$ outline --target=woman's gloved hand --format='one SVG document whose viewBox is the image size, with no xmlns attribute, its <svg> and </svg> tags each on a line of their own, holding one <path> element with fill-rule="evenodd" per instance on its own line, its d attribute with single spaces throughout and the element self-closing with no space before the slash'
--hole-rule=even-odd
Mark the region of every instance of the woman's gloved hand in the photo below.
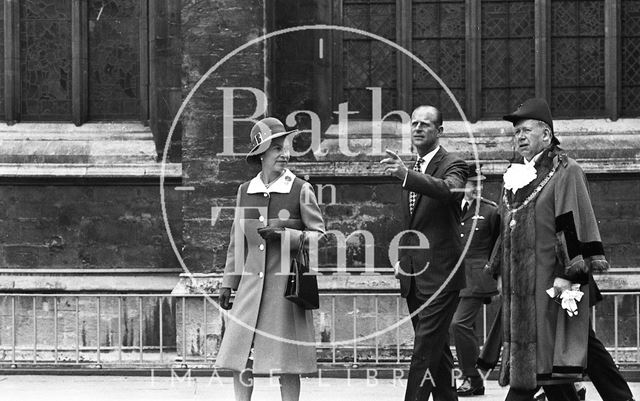
<svg viewBox="0 0 640 401">
<path fill-rule="evenodd" d="M 231 296 L 231 289 L 227 287 L 224 287 L 220 288 L 218 300 L 220 305 L 222 309 L 228 310 L 231 309 L 231 301 L 230 303 Z"/>
<path fill-rule="evenodd" d="M 267 240 L 280 240 L 280 235 L 284 232 L 284 228 L 282 227 L 264 226 L 266 227 L 261 227 L 257 229 L 258 234 L 264 239 Z"/>
</svg>

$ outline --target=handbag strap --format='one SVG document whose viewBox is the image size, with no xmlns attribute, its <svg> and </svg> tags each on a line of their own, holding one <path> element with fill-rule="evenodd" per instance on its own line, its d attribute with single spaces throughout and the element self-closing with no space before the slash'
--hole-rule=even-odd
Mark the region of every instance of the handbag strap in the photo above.
<svg viewBox="0 0 640 401">
<path fill-rule="evenodd" d="M 303 230 L 299 240 L 297 256 L 296 258 L 299 259 L 303 256 L 305 241 L 306 243 L 306 232 L 304 231 Z"/>
</svg>

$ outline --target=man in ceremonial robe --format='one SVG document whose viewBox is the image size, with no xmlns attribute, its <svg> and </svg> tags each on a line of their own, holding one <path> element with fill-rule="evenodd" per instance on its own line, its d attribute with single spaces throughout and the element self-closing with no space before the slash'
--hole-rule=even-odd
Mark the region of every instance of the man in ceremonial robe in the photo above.
<svg viewBox="0 0 640 401">
<path fill-rule="evenodd" d="M 553 130 L 553 123 L 548 105 L 543 99 L 529 99 L 519 106 L 515 112 L 504 117 L 515 125 L 515 148 L 521 157 L 505 173 L 500 213 L 501 217 L 501 245 L 491 265 L 492 272 L 501 277 L 503 350 L 500 383 L 511 386 L 506 400 L 532 400 L 538 388 L 543 386 L 549 400 L 578 400 L 571 382 L 581 379 L 587 368 L 587 351 L 589 339 L 589 277 L 591 272 L 608 268 L 584 173 L 580 166 L 561 149 Z M 565 297 L 566 309 L 561 306 L 562 301 Z M 577 300 L 579 292 L 585 299 Z"/>
</svg>

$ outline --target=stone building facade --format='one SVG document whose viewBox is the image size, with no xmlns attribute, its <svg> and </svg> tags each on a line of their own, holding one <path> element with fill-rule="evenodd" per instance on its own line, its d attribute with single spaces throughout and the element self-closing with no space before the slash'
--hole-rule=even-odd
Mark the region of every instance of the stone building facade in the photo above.
<svg viewBox="0 0 640 401">
<path fill-rule="evenodd" d="M 204 291 L 215 294 L 224 262 L 232 213 L 237 185 L 255 175 L 240 154 L 248 148 L 249 118 L 270 114 L 305 132 L 296 138 L 292 170 L 316 186 L 329 230 L 334 232 L 320 253 L 321 287 L 328 296 L 316 319 L 320 341 L 356 337 L 395 317 L 397 287 L 389 265 L 389 242 L 400 229 L 399 184 L 381 173 L 378 163 L 384 148 L 398 149 L 407 160 L 412 156 L 403 135 L 400 113 L 371 124 L 393 110 L 409 112 L 416 104 L 433 103 L 446 113 L 444 147 L 471 161 L 478 157 L 488 178 L 485 196 L 497 201 L 501 175 L 514 153 L 510 125 L 499 118 L 530 95 L 549 99 L 561 145 L 584 166 L 612 271 L 597 278 L 606 291 L 640 292 L 640 226 L 638 146 L 640 142 L 640 7 L 631 0 L 572 1 L 428 0 L 333 0 L 99 1 L 5 1 L 0 18 L 4 27 L 0 139 L 0 288 L 3 293 L 1 344 L 12 336 L 10 294 L 60 294 L 71 297 L 85 293 L 186 295 Z M 155 323 L 163 301 L 117 305 L 105 298 L 97 327 L 88 322 L 86 345 L 157 345 L 160 329 Z M 206 312 L 199 299 L 166 303 L 166 342 L 176 341 L 177 354 L 214 355 L 222 324 L 214 306 L 209 308 L 208 326 L 200 324 Z M 608 297 L 595 318 L 607 345 L 636 346 L 637 294 Z M 408 326 L 400 334 L 379 340 L 390 350 L 411 340 Z M 50 309 L 39 297 L 35 315 L 42 319 L 41 327 L 54 327 Z M 349 351 L 330 349 L 320 359 L 349 358 Z M 29 316 L 32 298 L 18 302 L 18 310 Z M 115 328 L 125 310 L 132 329 Z M 25 318 L 20 330 L 30 334 L 34 325 Z M 371 360 L 372 345 L 358 357 Z M 230 112 L 238 121 L 224 126 Z M 459 102 L 458 110 L 442 83 Z M 60 341 L 75 342 L 72 334 Z"/>
</svg>

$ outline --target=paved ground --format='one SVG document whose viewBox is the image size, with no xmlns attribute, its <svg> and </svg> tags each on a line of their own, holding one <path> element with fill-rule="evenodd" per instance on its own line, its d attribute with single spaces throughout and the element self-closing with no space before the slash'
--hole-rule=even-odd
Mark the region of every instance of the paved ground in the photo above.
<svg viewBox="0 0 640 401">
<path fill-rule="evenodd" d="M 206 377 L 178 378 L 162 377 L 64 376 L 0 376 L 0 399 L 21 401 L 36 400 L 63 400 L 67 401 L 80 400 L 86 401 L 121 400 L 126 401 L 131 400 L 178 401 L 182 400 L 233 401 L 233 393 L 230 378 Z M 303 379 L 301 401 L 343 401 L 402 400 L 404 389 L 404 381 L 395 383 L 389 379 L 381 379 L 376 383 L 362 379 L 321 379 Z M 253 401 L 280 401 L 279 388 L 267 378 L 257 378 Z M 480 397 L 464 398 L 471 401 L 504 401 L 506 390 L 499 387 L 495 381 L 488 381 L 486 396 Z M 601 401 L 588 382 L 587 401 Z M 631 383 L 636 398 L 640 398 L 640 383 Z"/>
</svg>

